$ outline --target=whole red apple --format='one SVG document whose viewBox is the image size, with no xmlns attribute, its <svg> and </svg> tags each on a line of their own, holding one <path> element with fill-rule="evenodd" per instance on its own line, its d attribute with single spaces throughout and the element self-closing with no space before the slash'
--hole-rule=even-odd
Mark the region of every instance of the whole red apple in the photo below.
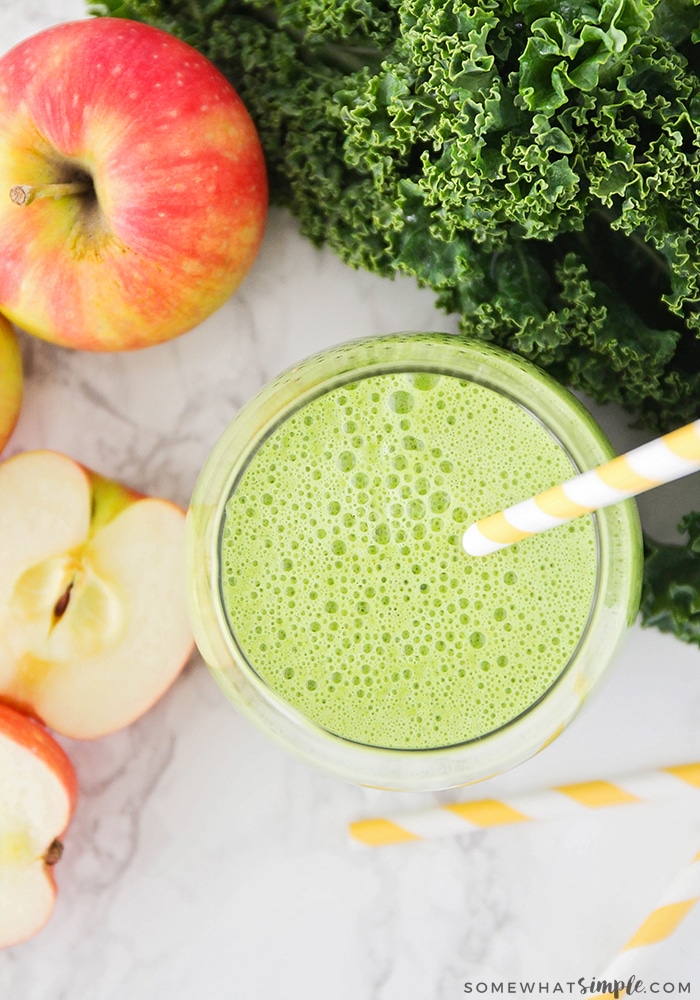
<svg viewBox="0 0 700 1000">
<path fill-rule="evenodd" d="M 251 267 L 262 238 L 267 207 L 267 188 L 264 160 L 256 129 L 235 90 L 207 59 L 190 46 L 167 33 L 138 22 L 114 18 L 91 18 L 58 25 L 26 39 L 0 59 L 0 311 L 28 332 L 65 346 L 102 351 L 141 348 L 176 337 L 201 322 L 228 298 Z"/>
</svg>

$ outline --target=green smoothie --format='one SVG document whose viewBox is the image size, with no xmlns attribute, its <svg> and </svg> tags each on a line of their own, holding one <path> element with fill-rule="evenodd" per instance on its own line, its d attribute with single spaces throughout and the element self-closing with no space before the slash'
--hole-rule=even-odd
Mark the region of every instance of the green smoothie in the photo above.
<svg viewBox="0 0 700 1000">
<path fill-rule="evenodd" d="M 506 394 L 475 381 L 435 372 L 395 371 L 358 378 L 315 395 L 271 429 L 240 473 L 227 502 L 221 536 L 221 595 L 231 633 L 253 671 L 288 704 L 325 731 L 365 746 L 406 750 L 448 747 L 478 740 L 512 722 L 541 700 L 567 666 L 587 626 L 598 583 L 598 543 L 592 517 L 582 518 L 483 558 L 467 557 L 460 542 L 468 524 L 572 476 L 577 471 L 558 441 L 533 414 Z"/>
</svg>

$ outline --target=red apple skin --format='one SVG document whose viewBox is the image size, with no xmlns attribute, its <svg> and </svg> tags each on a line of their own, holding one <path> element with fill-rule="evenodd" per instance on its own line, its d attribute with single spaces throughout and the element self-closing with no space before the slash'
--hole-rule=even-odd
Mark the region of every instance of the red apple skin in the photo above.
<svg viewBox="0 0 700 1000">
<path fill-rule="evenodd" d="M 63 829 L 55 832 L 54 842 L 64 835 L 72 819 L 78 799 L 78 779 L 72 763 L 64 751 L 42 724 L 7 705 L 0 702 L 0 733 L 17 743 L 43 762 L 57 777 L 65 789 L 69 803 L 68 819 Z M 44 922 L 34 927 L 30 933 L 15 938 L 9 942 L 4 942 L 2 947 L 14 946 L 21 943 L 39 932 L 50 918 L 52 909 L 45 914 Z M 54 898 L 57 892 L 56 882 L 53 871 L 53 862 L 44 864 L 44 874 Z M 53 845 L 46 844 L 47 850 Z"/>
<path fill-rule="evenodd" d="M 264 159 L 256 129 L 237 93 L 210 61 L 187 44 L 151 26 L 118 18 L 90 18 L 54 26 L 26 39 L 0 59 L 0 305 L 2 312 L 26 331 L 64 346 L 99 351 L 135 349 L 166 341 L 199 324 L 226 301 L 251 267 L 262 239 L 267 208 L 267 186 Z M 20 207 L 9 199 L 11 186 L 70 182 L 78 176 L 91 179 L 95 195 L 42 198 Z"/>
</svg>

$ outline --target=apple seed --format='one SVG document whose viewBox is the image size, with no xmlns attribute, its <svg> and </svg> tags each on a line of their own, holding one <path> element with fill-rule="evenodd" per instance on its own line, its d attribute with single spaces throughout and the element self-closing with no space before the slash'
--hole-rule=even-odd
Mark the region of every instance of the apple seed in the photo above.
<svg viewBox="0 0 700 1000">
<path fill-rule="evenodd" d="M 44 861 L 46 865 L 51 866 L 55 865 L 62 857 L 64 850 L 64 844 L 56 837 L 49 846 L 44 857 Z"/>
<path fill-rule="evenodd" d="M 56 619 L 59 619 L 65 612 L 68 606 L 72 589 L 74 585 L 74 581 L 71 581 L 64 592 L 59 598 L 56 603 L 53 610 L 53 614 Z"/>
</svg>

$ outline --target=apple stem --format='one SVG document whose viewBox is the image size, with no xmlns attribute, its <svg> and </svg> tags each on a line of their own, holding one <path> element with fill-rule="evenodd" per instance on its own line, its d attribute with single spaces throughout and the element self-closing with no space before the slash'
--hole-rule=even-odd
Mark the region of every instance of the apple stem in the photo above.
<svg viewBox="0 0 700 1000">
<path fill-rule="evenodd" d="M 44 863 L 49 866 L 55 865 L 62 857 L 64 850 L 64 844 L 57 838 L 52 841 L 44 856 Z"/>
<path fill-rule="evenodd" d="M 15 185 L 10 190 L 10 198 L 16 205 L 25 206 L 30 204 L 37 198 L 58 198 L 87 193 L 92 190 L 92 183 L 86 180 L 63 183 L 50 183 L 39 185 Z"/>
</svg>

